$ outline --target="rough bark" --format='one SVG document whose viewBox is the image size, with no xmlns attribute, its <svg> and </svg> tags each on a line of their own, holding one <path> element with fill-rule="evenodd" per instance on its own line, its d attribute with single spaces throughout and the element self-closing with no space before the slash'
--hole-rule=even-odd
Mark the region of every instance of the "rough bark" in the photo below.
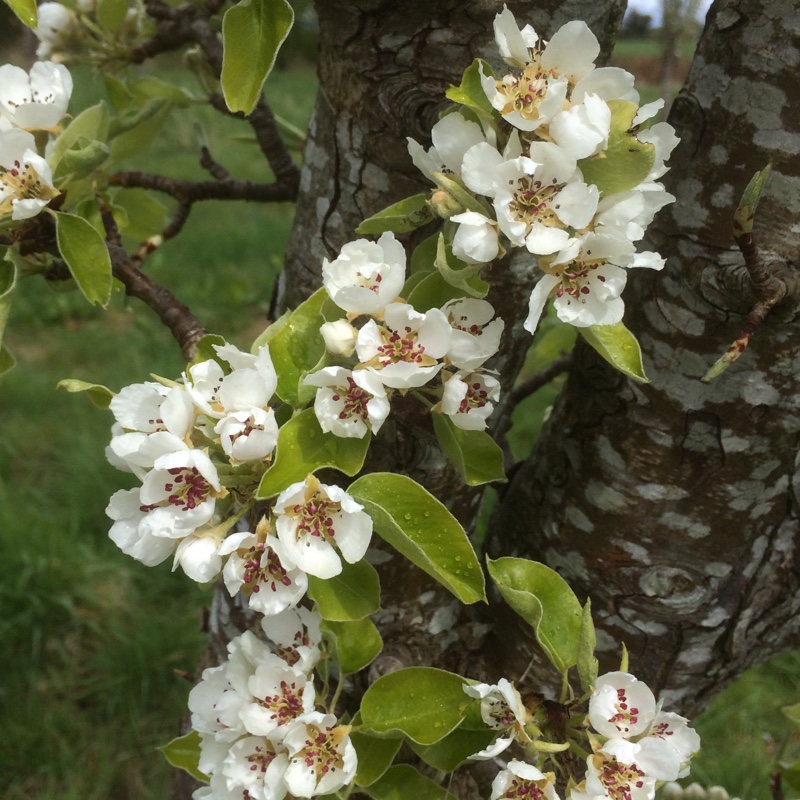
<svg viewBox="0 0 800 800">
<path fill-rule="evenodd" d="M 496 515 L 496 550 L 543 559 L 562 573 L 581 596 L 591 596 L 596 619 L 606 634 L 599 642 L 607 651 L 607 668 L 619 662 L 614 640 L 625 640 L 636 672 L 665 696 L 670 707 L 693 713 L 746 668 L 798 644 L 800 595 L 797 483 L 798 409 L 797 214 L 800 209 L 800 110 L 796 102 L 796 71 L 800 55 L 800 14 L 792 1 L 715 2 L 686 85 L 674 105 L 670 119 L 682 138 L 665 181 L 678 200 L 656 220 L 650 243 L 669 259 L 663 274 L 634 275 L 626 291 L 626 321 L 642 342 L 650 385 L 638 386 L 614 373 L 586 347 L 577 349 L 574 369 L 537 449 L 516 476 Z M 748 179 L 771 160 L 774 172 L 756 216 L 755 238 L 772 270 L 788 284 L 788 297 L 773 310 L 740 360 L 708 385 L 699 379 L 737 334 L 753 301 L 743 261 L 732 240 L 732 215 Z M 501 656 L 523 669 L 529 655 L 520 647 Z"/>
<path fill-rule="evenodd" d="M 407 136 L 430 146 L 430 129 L 448 103 L 443 96 L 450 83 L 459 84 L 462 71 L 479 55 L 499 67 L 491 22 L 501 7 L 493 0 L 436 0 L 399 3 L 375 0 L 327 0 L 318 4 L 320 27 L 319 95 L 309 131 L 294 229 L 276 299 L 279 308 L 294 306 L 319 286 L 322 258 L 334 258 L 343 244 L 354 238 L 358 222 L 396 200 L 431 188 L 412 164 L 406 149 Z M 437 664 L 477 677 L 487 673 L 481 649 L 488 626 L 480 623 L 443 589 L 391 550 L 378 555 L 383 608 L 378 621 L 386 647 L 371 668 L 368 679 L 391 669 L 418 663 Z M 392 416 L 371 448 L 368 469 L 401 471 L 416 479 L 449 505 L 465 526 L 471 527 L 477 517 L 481 494 L 465 485 L 441 453 L 433 435 L 429 414 L 415 403 L 395 402 Z M 495 364 L 505 388 L 510 389 L 531 339 L 521 328 L 534 275 L 531 258 L 512 258 L 492 269 L 490 299 L 506 322 L 502 362 Z M 607 59 L 625 7 L 621 0 L 598 3 L 585 0 L 533 3 L 518 0 L 507 4 L 520 20 L 532 23 L 545 38 L 569 19 L 584 18 L 597 33 Z M 420 239 L 433 231 L 421 231 Z"/>
</svg>

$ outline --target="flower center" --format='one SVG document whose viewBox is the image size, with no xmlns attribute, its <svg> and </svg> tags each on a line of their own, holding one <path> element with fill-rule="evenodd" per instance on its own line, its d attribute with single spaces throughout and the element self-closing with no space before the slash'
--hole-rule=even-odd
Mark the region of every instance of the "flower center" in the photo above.
<svg viewBox="0 0 800 800">
<path fill-rule="evenodd" d="M 565 295 L 581 300 L 591 292 L 589 283 L 592 278 L 605 283 L 605 276 L 598 274 L 592 275 L 599 267 L 606 263 L 605 259 L 581 260 L 576 259 L 568 263 L 560 276 L 561 284 L 556 288 L 555 295 L 560 298 Z"/>
<path fill-rule="evenodd" d="M 539 118 L 539 106 L 546 96 L 548 85 L 548 79 L 555 76 L 555 71 L 545 69 L 541 66 L 539 53 L 535 53 L 518 78 L 508 74 L 500 81 L 496 81 L 497 90 L 505 99 L 505 104 L 501 111 L 502 116 L 517 111 L 524 119 L 535 120 Z"/>
<path fill-rule="evenodd" d="M 299 755 L 304 761 L 307 767 L 315 769 L 318 777 L 343 766 L 342 758 L 336 749 L 336 742 L 331 734 L 332 728 L 321 729 L 315 725 L 308 725 L 309 735 L 305 742 L 305 746 Z"/>
<path fill-rule="evenodd" d="M 511 784 L 507 790 L 501 797 L 511 800 L 519 800 L 523 798 L 527 800 L 545 800 L 546 795 L 542 789 L 534 782 L 516 778 L 512 779 Z"/>
<path fill-rule="evenodd" d="M 7 213 L 11 211 L 14 200 L 33 199 L 49 200 L 57 196 L 60 192 L 45 184 L 30 163 L 22 165 L 19 160 L 15 160 L 14 166 L 0 172 L 0 184 L 3 188 L 5 197 L 0 202 L 0 212 Z"/>
<path fill-rule="evenodd" d="M 519 221 L 524 223 L 529 227 L 535 222 L 549 226 L 562 227 L 561 223 L 557 216 L 552 202 L 556 194 L 560 189 L 561 185 L 550 185 L 544 186 L 540 180 L 536 180 L 531 176 L 523 176 L 517 180 L 517 188 L 512 194 L 512 198 L 509 204 L 509 212 Z"/>
<path fill-rule="evenodd" d="M 621 733 L 629 734 L 630 726 L 638 725 L 639 719 L 639 709 L 630 706 L 624 687 L 617 689 L 617 701 L 615 705 L 616 713 L 608 719 Z"/>
<path fill-rule="evenodd" d="M 244 560 L 244 584 L 254 593 L 259 593 L 262 583 L 270 587 L 273 592 L 277 592 L 277 585 L 290 586 L 292 582 L 288 577 L 287 572 L 281 563 L 279 558 L 272 548 L 267 548 L 266 544 L 260 543 L 252 547 L 248 550 Z"/>
<path fill-rule="evenodd" d="M 185 511 L 194 509 L 209 497 L 212 487 L 199 472 L 196 468 L 179 467 L 166 470 L 173 477 L 173 481 L 165 484 L 165 490 L 170 493 L 167 501 Z"/>
<path fill-rule="evenodd" d="M 275 720 L 277 725 L 283 725 L 299 716 L 303 713 L 302 691 L 297 689 L 296 684 L 281 681 L 278 693 L 264 698 L 261 703 L 263 707 L 271 711 L 271 718 Z"/>
<path fill-rule="evenodd" d="M 265 773 L 269 765 L 277 754 L 275 751 L 256 746 L 253 752 L 245 758 L 250 765 L 249 769 L 254 772 L 259 771 Z"/>
<path fill-rule="evenodd" d="M 382 330 L 381 335 L 384 343 L 376 348 L 378 352 L 374 359 L 380 368 L 396 363 L 404 362 L 424 366 L 431 366 L 437 362 L 425 353 L 425 347 L 418 343 L 417 332 L 407 325 L 402 332 Z"/>
<path fill-rule="evenodd" d="M 324 498 L 317 493 L 304 503 L 294 505 L 291 510 L 291 516 L 298 520 L 298 525 L 296 535 L 298 540 L 305 536 L 317 537 L 327 542 L 333 542 L 335 537 L 334 524 L 334 517 L 341 509 L 340 503 Z"/>
<path fill-rule="evenodd" d="M 342 401 L 343 405 L 338 417 L 343 420 L 356 416 L 366 422 L 368 418 L 367 404 L 373 395 L 357 385 L 352 377 L 347 377 L 348 384 L 347 388 L 341 387 L 336 388 L 342 390 L 331 397 L 336 402 Z"/>
<path fill-rule="evenodd" d="M 629 765 L 622 764 L 615 759 L 605 763 L 598 777 L 605 788 L 609 800 L 632 800 L 632 789 L 641 789 L 644 785 L 643 779 L 646 775 L 635 764 Z"/>
<path fill-rule="evenodd" d="M 488 402 L 488 394 L 481 382 L 477 381 L 471 384 L 467 384 L 467 391 L 466 395 L 459 405 L 459 413 L 466 413 L 471 409 L 484 407 Z"/>
</svg>

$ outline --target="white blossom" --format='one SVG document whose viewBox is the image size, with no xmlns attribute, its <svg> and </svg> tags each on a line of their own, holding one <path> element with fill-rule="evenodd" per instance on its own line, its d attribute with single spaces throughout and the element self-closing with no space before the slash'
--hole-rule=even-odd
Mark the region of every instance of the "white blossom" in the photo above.
<svg viewBox="0 0 800 800">
<path fill-rule="evenodd" d="M 14 128 L 0 131 L 0 218 L 9 214 L 14 221 L 28 219 L 38 214 L 52 199 L 61 193 L 53 187 L 51 168 L 48 163 L 36 153 L 34 136 L 26 131 Z M 2 75 L 0 75 L 0 87 L 2 87 Z"/>
<path fill-rule="evenodd" d="M 326 322 L 321 325 L 320 332 L 323 338 L 327 351 L 333 354 L 347 357 L 351 356 L 355 350 L 355 344 L 358 330 L 345 319 L 341 319 L 330 322 Z"/>
<path fill-rule="evenodd" d="M 29 74 L 19 67 L 8 64 L 0 66 L 0 112 L 16 127 L 26 130 L 54 130 L 66 113 L 73 85 L 71 76 L 67 68 L 60 64 L 38 61 L 32 67 Z"/>
<path fill-rule="evenodd" d="M 211 787 L 216 799 L 220 790 L 229 792 L 220 796 L 225 800 L 229 797 L 239 800 L 245 797 L 249 800 L 282 800 L 287 794 L 287 786 L 284 779 L 289 759 L 284 748 L 265 737 L 257 736 L 249 736 L 238 740 L 232 745 L 219 770 L 212 776 Z"/>
<path fill-rule="evenodd" d="M 406 258 L 405 250 L 390 231 L 381 235 L 377 243 L 361 240 L 345 243 L 335 261 L 323 260 L 322 270 L 324 287 L 334 303 L 347 312 L 355 314 L 377 314 L 399 295 L 405 282 Z"/>
<path fill-rule="evenodd" d="M 316 416 L 323 431 L 345 438 L 362 438 L 370 431 L 376 434 L 389 414 L 390 405 L 384 384 L 369 370 L 352 371 L 342 367 L 327 367 L 306 376 L 303 383 L 319 387 L 315 397 L 314 408 Z"/>
<path fill-rule="evenodd" d="M 288 608 L 278 614 L 262 618 L 261 629 L 274 644 L 276 654 L 290 665 L 308 674 L 314 668 L 320 657 L 319 644 L 321 640 L 321 618 L 318 612 L 300 606 L 296 608 Z"/>
<path fill-rule="evenodd" d="M 410 305 L 402 303 L 391 303 L 384 311 L 386 326 L 378 326 L 373 319 L 360 329 L 355 349 L 359 359 L 385 386 L 400 389 L 412 388 L 425 385 L 443 366 L 438 360 L 444 356 L 449 348 L 452 329 L 443 313 L 438 309 L 432 309 L 425 314 L 415 311 Z"/>
<path fill-rule="evenodd" d="M 484 684 L 464 685 L 463 690 L 468 696 L 480 700 L 481 717 L 488 728 L 503 732 L 502 736 L 486 749 L 471 756 L 472 760 L 489 760 L 505 750 L 516 740 L 527 742 L 531 740 L 525 731 L 525 725 L 532 721 L 532 715 L 523 703 L 518 691 L 507 679 L 503 678 L 496 684 Z"/>
<path fill-rule="evenodd" d="M 442 412 L 449 416 L 456 426 L 464 430 L 484 430 L 487 424 L 486 420 L 493 410 L 495 402 L 500 398 L 500 384 L 494 377 L 483 373 L 462 371 L 452 375 L 445 383 L 441 406 Z"/>
<path fill-rule="evenodd" d="M 631 738 L 646 732 L 654 720 L 656 712 L 656 702 L 652 692 L 646 684 L 628 673 L 618 671 L 604 674 L 597 679 L 589 704 L 589 721 L 593 728 L 602 735 L 611 738 Z"/>
<path fill-rule="evenodd" d="M 297 720 L 289 726 L 282 742 L 288 751 L 290 762 L 283 777 L 289 792 L 296 797 L 305 798 L 333 793 L 353 780 L 357 766 L 357 754 L 349 738 L 350 726 L 337 725 L 335 715 L 312 712 Z"/>
<path fill-rule="evenodd" d="M 248 533 L 240 537 L 229 536 L 220 547 L 220 555 L 230 554 L 223 571 L 224 582 L 231 597 L 241 591 L 248 597 L 250 608 L 266 615 L 273 615 L 298 604 L 307 591 L 308 582 L 307 575 L 292 562 L 280 541 L 274 536 Z"/>
<path fill-rule="evenodd" d="M 520 800 L 520 798 L 530 798 L 530 800 L 560 800 L 555 788 L 555 773 L 543 773 L 531 764 L 517 760 L 511 760 L 505 769 L 500 771 L 493 781 L 490 800 Z"/>
<path fill-rule="evenodd" d="M 59 50 L 65 42 L 77 29 L 77 17 L 73 11 L 59 2 L 45 2 L 38 6 L 38 17 L 37 28 L 33 31 L 39 41 L 36 53 L 37 58 L 41 60 L 48 59 L 55 50 Z"/>
<path fill-rule="evenodd" d="M 498 351 L 505 323 L 499 318 L 494 319 L 495 311 L 492 305 L 486 301 L 472 298 L 463 298 L 449 301 L 441 309 L 447 318 L 452 328 L 450 343 L 446 356 L 451 363 L 462 370 L 475 370 Z"/>
<path fill-rule="evenodd" d="M 233 464 L 256 460 L 262 460 L 271 455 L 277 444 L 279 428 L 272 408 L 253 407 L 245 410 L 232 411 L 218 422 L 214 428 L 214 432 L 219 435 L 222 448 Z"/>
<path fill-rule="evenodd" d="M 370 542 L 372 531 L 372 520 L 358 503 L 339 487 L 322 484 L 311 474 L 305 481 L 292 484 L 277 497 L 273 509 L 277 534 L 289 557 L 301 570 L 320 578 L 331 578 L 343 570 L 339 553 L 349 563 L 355 563 L 363 557 Z"/>
</svg>

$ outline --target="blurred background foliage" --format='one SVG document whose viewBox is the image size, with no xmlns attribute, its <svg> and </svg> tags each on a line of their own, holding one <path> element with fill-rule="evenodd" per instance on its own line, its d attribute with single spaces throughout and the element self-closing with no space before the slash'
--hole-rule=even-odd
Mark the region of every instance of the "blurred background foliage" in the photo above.
<svg viewBox="0 0 800 800">
<path fill-rule="evenodd" d="M 20 281 L 6 338 L 19 363 L 0 383 L 0 642 L 0 701 L 7 745 L 0 750 L 0 799 L 154 800 L 168 797 L 172 771 L 154 748 L 176 735 L 190 686 L 188 680 L 205 645 L 200 610 L 210 602 L 211 587 L 199 587 L 181 573 L 171 574 L 169 562 L 150 570 L 125 556 L 106 538 L 110 523 L 103 511 L 112 493 L 133 483 L 104 460 L 111 419 L 83 398 L 55 389 L 58 380 L 69 377 L 107 385 L 114 390 L 157 374 L 175 378 L 183 366 L 180 352 L 149 310 L 126 299 L 118 290 L 106 312 L 87 305 L 78 294 L 37 280 Z M 147 262 L 148 273 L 174 290 L 207 327 L 245 349 L 265 325 L 271 290 L 289 233 L 293 211 L 289 205 L 213 204 L 197 204 L 183 233 L 154 253 Z M 800 699 L 800 654 L 794 652 L 750 673 L 719 696 L 696 725 L 705 741 L 691 778 L 723 786 L 746 800 L 769 800 L 769 766 L 788 727 L 778 709 Z M 258 149 L 236 122 L 199 105 L 174 112 L 149 153 L 123 166 L 179 177 L 199 177 L 198 142 L 202 134 L 216 159 L 235 176 L 269 177 Z M 298 21 L 264 90 L 275 112 L 304 131 L 314 102 L 316 25 L 311 0 L 295 0 Z M 659 36 L 643 20 L 629 17 L 614 62 L 637 73 L 651 99 L 659 94 Z M 521 459 L 530 450 L 563 381 L 563 376 L 525 400 L 514 414 L 513 451 Z M 521 381 L 572 346 L 574 332 L 549 319 L 531 350 Z M 24 64 L 36 47 L 21 37 L 5 6 L 0 5 L 0 50 L 3 60 Z M 84 69 L 75 69 L 74 112 L 95 99 L 103 83 Z M 158 59 L 157 74 L 201 94 L 177 57 Z M 691 45 L 682 45 L 684 61 L 690 55 Z"/>
</svg>

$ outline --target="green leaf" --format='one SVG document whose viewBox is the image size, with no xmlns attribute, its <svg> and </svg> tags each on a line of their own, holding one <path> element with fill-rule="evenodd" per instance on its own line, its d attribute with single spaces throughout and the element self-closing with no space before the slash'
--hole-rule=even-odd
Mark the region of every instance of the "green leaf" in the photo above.
<svg viewBox="0 0 800 800">
<path fill-rule="evenodd" d="M 464 430 L 455 425 L 448 415 L 433 412 L 434 429 L 441 447 L 456 467 L 467 485 L 479 485 L 496 481 L 503 482 L 507 480 L 503 467 L 503 451 L 486 431 L 474 430 Z"/>
<path fill-rule="evenodd" d="M 381 637 L 377 629 L 369 618 L 343 622 L 323 621 L 321 627 L 331 639 L 337 662 L 342 673 L 347 674 L 355 673 L 369 665 L 382 650 L 383 644 Z"/>
<path fill-rule="evenodd" d="M 223 336 L 216 334 L 206 334 L 198 340 L 195 346 L 195 355 L 193 359 L 186 367 L 191 367 L 197 364 L 210 360 L 214 360 L 227 371 L 230 367 L 217 353 L 215 346 L 223 346 L 227 343 Z"/>
<path fill-rule="evenodd" d="M 409 667 L 391 672 L 379 678 L 367 690 L 362 699 L 361 714 L 364 727 L 380 732 L 399 731 L 418 744 L 429 745 L 442 739 L 459 725 L 472 701 L 463 691 L 464 679 L 453 673 L 429 667 Z"/>
<path fill-rule="evenodd" d="M 109 119 L 108 110 L 105 103 L 101 102 L 86 109 L 82 113 L 75 117 L 55 141 L 53 147 L 53 153 L 49 161 L 55 175 L 60 175 L 58 168 L 61 160 L 67 152 L 73 148 L 82 138 L 88 141 L 96 141 L 103 142 L 107 139 L 109 128 Z"/>
<path fill-rule="evenodd" d="M 581 686 L 584 691 L 589 691 L 595 684 L 598 675 L 599 663 L 594 654 L 596 643 L 596 635 L 593 620 L 591 614 L 591 602 L 588 598 L 582 610 L 581 626 L 577 654 L 577 669 Z"/>
<path fill-rule="evenodd" d="M 489 746 L 495 740 L 498 731 L 489 730 L 469 730 L 459 726 L 441 740 L 431 745 L 422 745 L 411 742 L 410 747 L 427 763 L 437 769 L 447 772 L 451 772 L 469 760 L 469 757 Z"/>
<path fill-rule="evenodd" d="M 355 779 L 356 784 L 363 787 L 368 786 L 380 778 L 391 765 L 396 754 L 403 742 L 403 738 L 392 738 L 372 736 L 365 732 L 353 730 L 350 734 L 350 739 L 357 753 L 357 769 Z"/>
<path fill-rule="evenodd" d="M 122 233 L 137 241 L 143 241 L 162 232 L 167 225 L 167 211 L 165 206 L 145 190 L 137 188 L 120 189 L 114 196 L 114 203 L 126 211 L 127 219 L 126 225 L 121 226 Z"/>
<path fill-rule="evenodd" d="M 182 769 L 199 781 L 208 782 L 209 778 L 200 771 L 198 767 L 200 752 L 200 746 L 201 738 L 198 732 L 193 730 L 184 736 L 175 738 L 165 745 L 158 747 L 172 766 Z"/>
<path fill-rule="evenodd" d="M 399 764 L 389 768 L 380 780 L 364 788 L 364 792 L 375 800 L 430 800 L 456 800 L 455 796 L 451 794 L 444 788 L 429 778 L 422 775 L 412 766 L 405 764 Z"/>
<path fill-rule="evenodd" d="M 626 327 L 622 321 L 612 325 L 596 325 L 579 329 L 580 333 L 589 344 L 609 363 L 621 372 L 634 380 L 644 383 L 650 383 L 644 371 L 640 346 L 636 338 Z"/>
<path fill-rule="evenodd" d="M 5 374 L 15 366 L 16 360 L 5 345 L 0 345 L 0 376 Z"/>
<path fill-rule="evenodd" d="M 268 339 L 270 352 L 278 378 L 276 394 L 284 401 L 295 407 L 301 407 L 310 401 L 316 392 L 316 387 L 303 385 L 301 382 L 307 373 L 314 369 L 326 352 L 320 329 L 323 322 L 322 307 L 328 296 L 325 290 L 321 288 L 299 306 L 282 322 L 282 326 Z"/>
<path fill-rule="evenodd" d="M 414 250 L 411 256 L 410 263 L 410 270 L 412 275 L 419 272 L 431 272 L 436 269 L 435 264 L 437 253 L 439 234 L 436 233 L 422 241 Z"/>
<path fill-rule="evenodd" d="M 78 216 L 56 211 L 56 234 L 59 251 L 81 291 L 89 302 L 105 307 L 110 299 L 112 284 L 111 261 L 104 239 L 90 223 Z"/>
<path fill-rule="evenodd" d="M 520 558 L 505 557 L 495 560 L 487 559 L 488 571 L 506 602 L 534 628 L 537 640 L 547 656 L 561 674 L 576 663 L 581 630 L 582 609 L 576 597 L 564 579 L 553 570 L 540 563 Z"/>
<path fill-rule="evenodd" d="M 146 75 L 127 85 L 133 99 L 144 107 L 149 100 L 166 100 L 179 107 L 185 107 L 193 102 L 192 95 L 185 89 L 150 75 Z"/>
<path fill-rule="evenodd" d="M 800 703 L 791 705 L 782 707 L 781 710 L 782 714 L 800 731 Z"/>
<path fill-rule="evenodd" d="M 128 0 L 99 0 L 97 8 L 97 15 L 99 22 L 111 32 L 116 33 L 121 28 L 125 21 L 128 10 Z"/>
<path fill-rule="evenodd" d="M 578 161 L 585 183 L 596 185 L 603 196 L 626 191 L 634 188 L 644 181 L 652 168 L 655 158 L 655 148 L 652 144 L 640 142 L 631 131 L 634 117 L 638 111 L 638 105 L 632 102 L 620 99 L 607 101 L 611 111 L 611 119 L 608 145 L 605 151 Z"/>
<path fill-rule="evenodd" d="M 102 385 L 89 383 L 78 379 L 65 379 L 58 382 L 57 388 L 62 388 L 71 393 L 75 393 L 86 392 L 91 402 L 98 408 L 105 410 L 109 408 L 110 402 L 115 395 L 113 391 Z"/>
<path fill-rule="evenodd" d="M 446 244 L 444 235 L 440 232 L 437 247 L 437 254 L 435 266 L 446 282 L 462 291 L 465 295 L 481 299 L 488 293 L 489 284 L 482 280 L 479 275 L 485 264 L 468 265 L 456 258 Z"/>
<path fill-rule="evenodd" d="M 308 474 L 324 467 L 332 467 L 352 477 L 361 470 L 370 440 L 369 434 L 361 439 L 339 437 L 321 430 L 313 409 L 307 409 L 293 417 L 279 429 L 275 460 L 263 476 L 256 496 L 260 499 L 272 497 L 296 482 L 304 480 Z"/>
<path fill-rule="evenodd" d="M 446 97 L 454 102 L 472 109 L 482 121 L 490 122 L 494 128 L 498 130 L 499 113 L 494 109 L 483 88 L 481 81 L 481 70 L 485 76 L 492 76 L 493 72 L 489 64 L 481 59 L 475 59 L 471 65 L 464 71 L 461 82 L 458 87 L 451 85 L 446 92 Z"/>
<path fill-rule="evenodd" d="M 0 262 L 0 345 L 2 343 L 7 322 L 10 311 L 12 295 L 16 286 L 17 272 L 15 265 L 6 260 Z M 13 366 L 13 359 L 6 349 L 5 354 L 6 359 L 11 359 L 11 363 L 4 371 Z"/>
<path fill-rule="evenodd" d="M 413 480 L 403 475 L 391 473 L 372 473 L 359 478 L 347 490 L 362 505 L 372 518 L 375 532 L 414 564 L 438 581 L 464 603 L 471 603 L 485 599 L 484 576 L 474 551 L 463 528 L 443 504 Z"/>
<path fill-rule="evenodd" d="M 362 619 L 380 609 L 380 586 L 377 572 L 370 564 L 363 560 L 352 565 L 343 561 L 341 574 L 329 579 L 322 579 L 309 575 L 308 595 L 316 602 L 322 618 L 331 621 L 349 621 Z"/>
<path fill-rule="evenodd" d="M 754 217 L 758 204 L 771 172 L 771 164 L 768 164 L 764 169 L 755 173 L 746 187 L 734 216 L 734 236 L 742 236 L 752 232 Z"/>
<path fill-rule="evenodd" d="M 109 158 L 110 150 L 108 145 L 97 140 L 79 136 L 75 146 L 65 152 L 59 163 L 58 168 L 54 176 L 55 181 L 61 179 L 69 175 L 72 180 L 90 175 L 93 171 Z"/>
<path fill-rule="evenodd" d="M 406 284 L 418 277 L 413 287 L 408 293 L 403 295 L 409 303 L 418 311 L 425 312 L 433 308 L 440 308 L 448 301 L 465 297 L 464 291 L 447 282 L 442 276 L 440 272 L 434 272 L 426 275 L 420 273 L 412 274 Z M 405 286 L 404 292 L 408 291 Z"/>
<path fill-rule="evenodd" d="M 38 19 L 37 6 L 35 0 L 5 0 L 6 4 L 23 23 L 31 29 L 35 29 L 38 25 Z"/>
<path fill-rule="evenodd" d="M 115 119 L 109 129 L 109 134 L 111 153 L 111 159 L 115 162 L 121 161 L 138 153 L 150 144 L 153 139 L 158 135 L 173 107 L 172 102 L 162 99 L 152 99 L 143 108 L 133 107 Z"/>
<path fill-rule="evenodd" d="M 221 76 L 221 85 L 228 108 L 234 112 L 250 113 L 258 100 L 263 85 L 273 66 L 279 49 L 293 25 L 294 13 L 288 0 L 241 0 L 228 10 L 223 17 L 223 60 Z"/>
<path fill-rule="evenodd" d="M 427 202 L 427 195 L 423 193 L 406 198 L 391 205 L 374 215 L 365 219 L 354 231 L 358 234 L 380 234 L 387 231 L 405 233 L 416 229 L 429 222 L 434 218 Z"/>
</svg>

